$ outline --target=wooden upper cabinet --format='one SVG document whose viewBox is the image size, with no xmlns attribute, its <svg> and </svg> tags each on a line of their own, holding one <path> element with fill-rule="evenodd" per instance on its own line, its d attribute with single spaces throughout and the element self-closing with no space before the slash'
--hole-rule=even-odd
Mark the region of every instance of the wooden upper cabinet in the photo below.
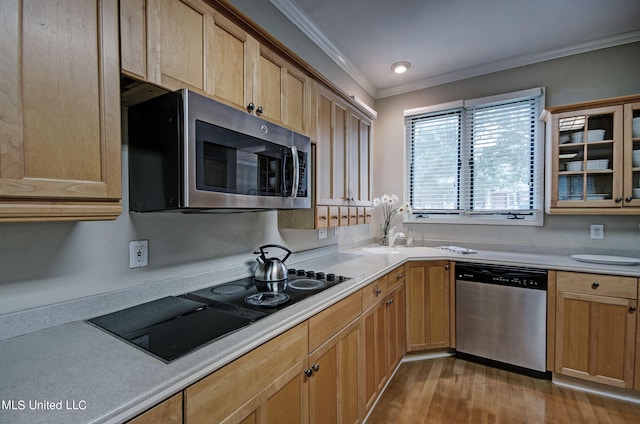
<svg viewBox="0 0 640 424">
<path fill-rule="evenodd" d="M 312 139 L 316 140 L 317 152 L 317 161 L 316 174 L 317 178 L 316 189 L 317 205 L 347 205 L 347 199 L 347 136 L 349 117 L 349 110 L 347 104 L 331 91 L 320 84 L 315 84 L 315 102 L 314 106 L 315 114 L 315 129 Z"/>
<path fill-rule="evenodd" d="M 301 71 L 265 46 L 260 44 L 256 72 L 256 80 L 254 84 L 253 96 L 256 115 L 272 121 L 280 123 L 293 129 L 298 132 L 305 134 L 309 134 L 309 120 L 311 107 L 310 88 L 307 76 Z"/>
<path fill-rule="evenodd" d="M 347 197 L 351 205 L 362 206 L 370 206 L 372 203 L 370 185 L 371 176 L 370 171 L 371 137 L 371 122 L 361 114 L 352 109 L 349 118 L 347 146 L 348 152 L 348 157 L 347 176 L 348 184 Z"/>
<path fill-rule="evenodd" d="M 544 114 L 547 124 L 547 147 L 546 202 L 547 212 L 553 214 L 609 214 L 630 215 L 640 213 L 640 193 L 637 189 L 640 185 L 640 161 L 633 162 L 633 152 L 640 151 L 640 133 L 633 133 L 633 119 L 640 118 L 640 96 L 636 95 L 596 101 L 587 103 L 549 108 Z"/>
<path fill-rule="evenodd" d="M 0 3 L 0 18 L 3 35 L 0 39 L 0 58 L 4 69 L 0 76 L 0 95 L 4 98 L 0 104 L 0 221 L 110 219 L 114 219 L 121 213 L 121 155 L 118 29 L 118 0 L 89 1 L 83 0 L 63 0 L 55 2 L 42 2 L 13 0 Z"/>
<path fill-rule="evenodd" d="M 146 80 L 172 90 L 187 88 L 203 91 L 208 77 L 206 63 L 209 44 L 209 33 L 212 29 L 213 18 L 210 7 L 203 2 L 196 0 L 146 0 L 146 36 L 147 70 Z M 121 39 L 122 44 L 132 43 L 139 46 L 141 40 Z M 131 36 L 139 37 L 145 35 L 139 31 L 128 31 Z M 123 26 L 129 25 L 130 21 L 124 21 Z M 141 27 L 140 23 L 134 27 Z M 123 53 L 123 65 L 125 56 Z"/>
<path fill-rule="evenodd" d="M 257 41 L 251 37 L 242 29 L 217 12 L 213 12 L 213 30 L 211 36 L 211 61 L 207 64 L 211 77 L 208 81 L 206 92 L 218 99 L 240 109 L 246 110 L 247 106 L 252 100 L 253 94 L 252 90 L 253 86 L 252 81 L 254 70 L 254 64 L 251 60 L 257 48 Z"/>
<path fill-rule="evenodd" d="M 187 88 L 215 98 L 223 102 L 304 134 L 308 134 L 311 106 L 309 82 L 306 74 L 278 54 L 262 44 L 241 27 L 202 0 L 121 0 L 122 70 L 128 76 L 172 90 Z"/>
<path fill-rule="evenodd" d="M 122 72 L 138 79 L 147 80 L 147 29 L 146 0 L 120 0 L 120 38 L 121 60 L 121 68 Z"/>
</svg>

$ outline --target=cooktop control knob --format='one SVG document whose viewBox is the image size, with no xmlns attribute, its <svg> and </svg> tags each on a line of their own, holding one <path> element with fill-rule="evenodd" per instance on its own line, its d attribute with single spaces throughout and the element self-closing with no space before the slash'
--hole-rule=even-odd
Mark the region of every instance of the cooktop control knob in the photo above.
<svg viewBox="0 0 640 424">
<path fill-rule="evenodd" d="M 289 268 L 288 270 L 288 274 L 294 274 L 296 273 L 296 269 L 294 268 Z"/>
<path fill-rule="evenodd" d="M 347 280 L 347 278 L 343 276 L 339 276 L 338 279 L 339 282 L 343 282 L 343 281 Z"/>
<path fill-rule="evenodd" d="M 316 278 L 319 279 L 324 279 L 325 277 L 325 273 L 323 272 L 317 272 L 316 274 Z"/>
<path fill-rule="evenodd" d="M 305 274 L 305 270 L 299 269 L 301 270 L 297 270 L 296 275 L 300 276 L 304 276 Z"/>
<path fill-rule="evenodd" d="M 326 275 L 326 279 L 329 281 L 335 281 L 336 277 L 335 274 L 331 273 L 330 273 Z"/>
<path fill-rule="evenodd" d="M 315 272 L 313 271 L 307 271 L 306 274 L 307 277 L 311 277 L 315 276 Z"/>
</svg>

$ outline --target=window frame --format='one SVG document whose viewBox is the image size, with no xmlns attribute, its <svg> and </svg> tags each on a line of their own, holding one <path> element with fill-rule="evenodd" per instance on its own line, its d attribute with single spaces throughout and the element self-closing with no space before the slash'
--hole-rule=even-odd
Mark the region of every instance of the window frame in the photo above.
<svg viewBox="0 0 640 424">
<path fill-rule="evenodd" d="M 429 211 L 414 211 L 410 214 L 405 214 L 403 218 L 404 223 L 409 224 L 435 223 L 522 226 L 542 226 L 544 214 L 544 160 L 545 138 L 545 126 L 540 117 L 544 109 L 545 101 L 545 90 L 541 87 L 468 100 L 461 100 L 424 107 L 404 110 L 405 126 L 403 147 L 404 151 L 404 174 L 403 191 L 407 200 L 411 203 L 411 164 L 412 160 L 410 132 L 406 125 L 407 117 L 425 114 L 432 114 L 443 113 L 457 109 L 462 110 L 460 136 L 458 147 L 461 157 L 472 155 L 473 144 L 469 136 L 469 130 L 465 117 L 465 109 L 474 107 L 505 103 L 538 96 L 538 100 L 535 132 L 533 165 L 536 169 L 534 195 L 537 200 L 537 208 L 529 211 L 513 211 L 513 213 L 484 211 L 474 211 L 463 209 L 452 209 L 450 213 L 445 210 Z M 472 178 L 468 175 L 469 168 L 465 166 L 458 171 L 460 180 L 456 195 L 459 202 L 464 202 L 463 185 L 470 185 Z M 471 201 L 471 192 L 469 196 L 467 200 Z"/>
</svg>

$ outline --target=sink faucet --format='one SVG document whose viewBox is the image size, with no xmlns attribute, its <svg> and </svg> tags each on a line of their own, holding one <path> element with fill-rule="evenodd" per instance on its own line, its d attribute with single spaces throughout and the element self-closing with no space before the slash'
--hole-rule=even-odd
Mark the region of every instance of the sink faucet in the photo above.
<svg viewBox="0 0 640 424">
<path fill-rule="evenodd" d="M 395 229 L 397 227 L 393 227 L 389 232 L 389 247 L 394 247 L 395 241 L 398 237 L 406 237 L 406 235 L 402 232 L 397 232 L 396 234 Z"/>
</svg>

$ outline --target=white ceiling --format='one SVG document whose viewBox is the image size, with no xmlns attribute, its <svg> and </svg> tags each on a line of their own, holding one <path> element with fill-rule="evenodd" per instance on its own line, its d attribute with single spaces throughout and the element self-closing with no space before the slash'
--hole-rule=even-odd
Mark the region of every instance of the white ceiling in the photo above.
<svg viewBox="0 0 640 424">
<path fill-rule="evenodd" d="M 272 4 L 305 33 L 374 98 L 379 98 L 551 59 L 631 42 L 640 41 L 640 0 L 269 0 Z M 413 64 L 407 74 L 397 75 L 390 70 L 391 64 L 402 59 Z"/>
</svg>

